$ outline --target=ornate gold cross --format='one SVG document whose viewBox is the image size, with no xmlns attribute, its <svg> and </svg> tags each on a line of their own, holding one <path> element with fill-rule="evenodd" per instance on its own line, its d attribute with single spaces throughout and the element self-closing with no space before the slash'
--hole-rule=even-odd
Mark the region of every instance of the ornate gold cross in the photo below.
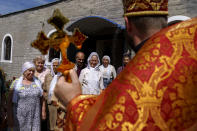
<svg viewBox="0 0 197 131">
<path fill-rule="evenodd" d="M 65 17 L 63 16 L 59 10 L 60 9 L 57 9 L 53 11 L 53 16 L 49 18 L 47 22 L 56 28 L 56 32 L 55 32 L 48 38 L 43 31 L 39 32 L 37 36 L 37 39 L 32 42 L 31 45 L 33 47 L 37 49 L 44 55 L 46 55 L 49 49 L 49 48 L 53 48 L 57 51 L 61 50 L 62 60 L 62 61 L 60 65 L 57 70 L 67 76 L 69 70 L 74 68 L 74 63 L 70 62 L 67 57 L 67 48 L 69 47 L 70 43 L 73 43 L 76 47 L 77 49 L 81 49 L 82 45 L 82 44 L 87 38 L 85 35 L 80 32 L 78 28 L 75 28 L 72 36 L 67 34 L 63 29 L 64 25 L 70 21 Z"/>
</svg>

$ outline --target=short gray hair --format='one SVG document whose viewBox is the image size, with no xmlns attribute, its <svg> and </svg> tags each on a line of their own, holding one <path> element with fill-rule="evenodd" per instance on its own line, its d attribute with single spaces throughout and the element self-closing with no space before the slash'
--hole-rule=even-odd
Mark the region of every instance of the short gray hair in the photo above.
<svg viewBox="0 0 197 131">
<path fill-rule="evenodd" d="M 138 30 L 141 35 L 142 33 L 142 36 L 144 36 L 148 35 L 148 30 L 153 29 L 161 29 L 167 27 L 167 16 L 136 16 L 134 17 L 128 17 L 129 22 L 132 22 Z"/>
</svg>

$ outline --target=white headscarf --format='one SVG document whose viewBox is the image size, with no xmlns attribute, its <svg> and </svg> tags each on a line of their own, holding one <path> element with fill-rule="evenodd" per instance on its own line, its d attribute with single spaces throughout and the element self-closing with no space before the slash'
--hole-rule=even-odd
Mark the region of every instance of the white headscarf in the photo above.
<svg viewBox="0 0 197 131">
<path fill-rule="evenodd" d="M 22 74 L 27 70 L 31 68 L 34 68 L 35 70 L 35 65 L 31 62 L 25 62 L 22 67 L 22 73 L 21 71 Z"/>
<path fill-rule="evenodd" d="M 100 64 L 100 60 L 98 54 L 99 53 L 93 52 L 89 55 L 89 56 L 87 60 L 88 66 L 88 68 L 92 67 L 90 66 L 90 62 L 89 61 L 91 60 L 92 56 L 97 56 L 98 60 L 98 64 L 93 68 L 98 68 Z"/>
<path fill-rule="evenodd" d="M 57 61 L 59 64 L 60 62 L 59 58 L 54 58 L 51 63 L 51 74 L 53 77 L 53 78 L 50 84 L 50 86 L 48 98 L 50 102 L 55 88 L 55 86 L 59 77 L 60 75 L 61 77 L 61 73 L 59 71 L 56 75 L 53 68 L 53 63 Z"/>
<path fill-rule="evenodd" d="M 13 99 L 12 98 L 13 103 L 17 103 L 18 99 L 18 98 L 17 94 L 20 87 L 22 87 L 23 75 L 18 79 L 18 80 L 16 84 L 16 87 L 14 88 Z M 22 67 L 22 74 L 27 70 L 31 68 L 35 68 L 35 65 L 31 62 L 25 62 Z M 37 79 L 34 77 L 33 76 L 33 80 L 36 84 L 39 89 L 40 89 L 42 95 L 43 91 L 41 86 L 41 82 Z"/>
<path fill-rule="evenodd" d="M 60 59 L 58 58 L 54 58 L 51 62 L 51 75 L 54 76 L 55 76 L 55 73 L 53 68 L 53 64 L 54 62 L 58 62 L 59 65 L 60 63 Z"/>
<path fill-rule="evenodd" d="M 104 59 L 108 59 L 108 60 L 110 64 L 110 57 L 106 55 L 104 57 L 103 55 L 102 61 Z"/>
</svg>

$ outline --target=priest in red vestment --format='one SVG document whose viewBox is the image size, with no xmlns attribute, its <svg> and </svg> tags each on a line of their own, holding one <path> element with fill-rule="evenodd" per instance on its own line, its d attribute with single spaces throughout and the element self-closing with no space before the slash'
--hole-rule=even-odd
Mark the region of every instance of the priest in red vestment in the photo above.
<svg viewBox="0 0 197 131">
<path fill-rule="evenodd" d="M 128 34 L 134 40 L 136 55 L 112 83 L 99 96 L 93 95 L 81 95 L 81 87 L 76 74 L 73 69 L 70 72 L 72 83 L 67 83 L 64 77 L 61 77 L 58 82 L 55 91 L 56 95 L 68 106 L 67 124 L 65 126 L 65 130 L 96 131 L 118 130 L 127 131 L 153 131 L 192 130 L 197 131 L 197 18 L 194 18 L 188 21 L 182 22 L 166 28 L 168 0 L 123 0 L 124 12 L 124 17 Z"/>
</svg>

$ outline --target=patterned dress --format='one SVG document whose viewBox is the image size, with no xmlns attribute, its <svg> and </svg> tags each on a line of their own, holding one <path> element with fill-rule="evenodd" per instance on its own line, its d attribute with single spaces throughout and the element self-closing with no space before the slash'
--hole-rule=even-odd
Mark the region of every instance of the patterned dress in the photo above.
<svg viewBox="0 0 197 131">
<path fill-rule="evenodd" d="M 20 131 L 40 131 L 40 108 L 41 110 L 40 103 L 40 99 L 42 95 L 42 93 L 41 89 L 37 87 L 37 86 L 34 82 L 30 85 L 22 85 L 17 92 L 17 98 L 18 98 L 15 109 L 16 113 L 16 118 L 18 125 L 18 129 L 19 127 Z M 14 85 L 16 85 L 17 81 L 17 79 L 15 83 Z"/>
</svg>

